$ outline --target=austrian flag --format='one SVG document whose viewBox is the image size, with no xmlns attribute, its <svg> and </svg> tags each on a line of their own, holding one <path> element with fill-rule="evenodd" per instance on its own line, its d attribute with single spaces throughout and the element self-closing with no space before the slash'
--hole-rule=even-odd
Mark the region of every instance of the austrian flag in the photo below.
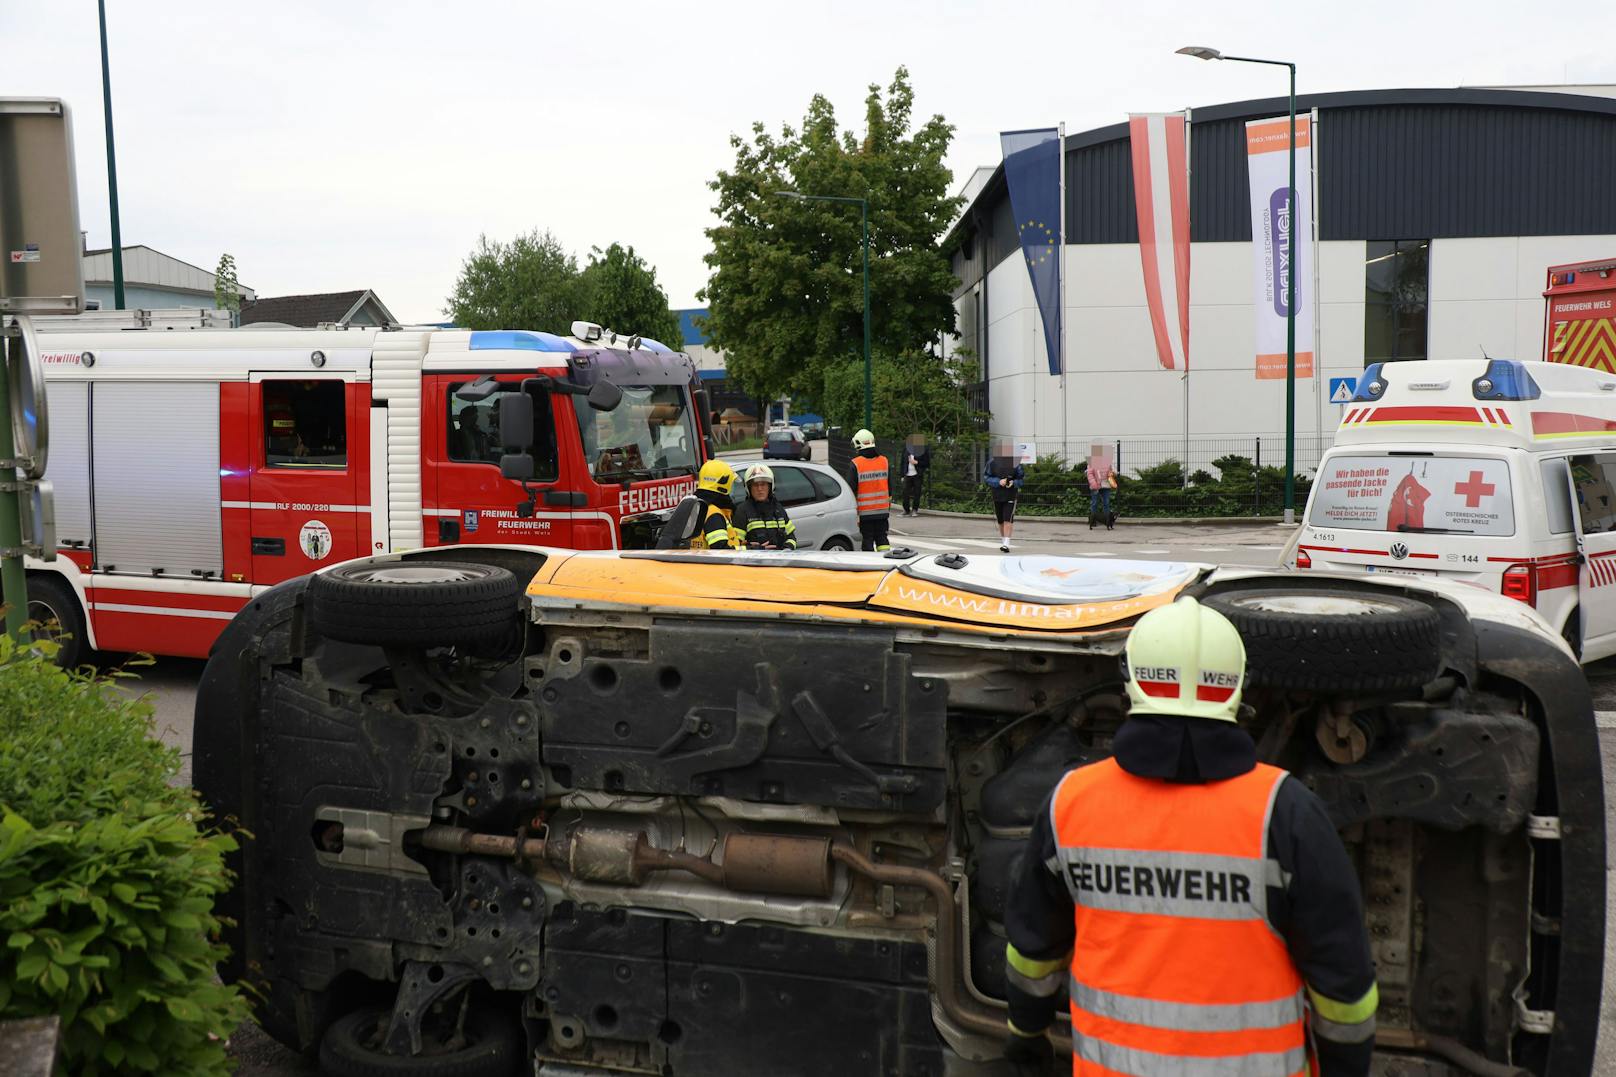
<svg viewBox="0 0 1616 1077">
<path fill-rule="evenodd" d="M 1188 124 L 1186 112 L 1130 115 L 1130 135 L 1139 242 L 1146 294 L 1158 359 L 1165 370 L 1188 370 L 1189 354 L 1190 221 L 1188 182 Z"/>
</svg>

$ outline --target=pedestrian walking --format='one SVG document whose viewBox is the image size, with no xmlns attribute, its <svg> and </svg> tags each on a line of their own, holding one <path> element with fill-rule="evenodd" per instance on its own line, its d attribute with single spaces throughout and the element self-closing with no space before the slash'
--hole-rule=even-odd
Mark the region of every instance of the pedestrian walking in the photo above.
<svg viewBox="0 0 1616 1077">
<path fill-rule="evenodd" d="M 1024 483 L 1024 469 L 1015 459 L 1010 443 L 998 443 L 988 463 L 983 480 L 992 493 L 996 518 L 1001 536 L 1001 552 L 1010 552 L 1014 516 L 1017 500 Z"/>
<path fill-rule="evenodd" d="M 1246 658 L 1238 630 L 1222 615 L 1185 598 L 1146 613 L 1131 631 L 1125 651 L 1129 716 L 1114 738 L 1112 758 L 1069 771 L 1056 786 L 1011 877 L 1006 916 L 1010 1038 L 1005 1052 L 1023 1074 L 1053 1074 L 1053 1050 L 1046 1036 L 1062 986 L 1068 989 L 1075 1075 L 1213 1073 L 1365 1077 L 1370 1071 L 1378 996 L 1357 875 L 1320 799 L 1282 769 L 1257 762 L 1254 743 L 1237 723 Z"/>
<path fill-rule="evenodd" d="M 931 463 L 930 450 L 922 434 L 914 434 L 905 442 L 900 470 L 903 480 L 903 516 L 908 517 L 917 516 L 923 482 Z"/>
<path fill-rule="evenodd" d="M 732 520 L 733 525 L 744 537 L 746 548 L 758 550 L 793 550 L 797 548 L 795 526 L 785 508 L 774 496 L 774 473 L 767 464 L 755 464 L 746 471 L 745 480 L 748 497 L 735 509 Z"/>
<path fill-rule="evenodd" d="M 886 552 L 891 550 L 888 534 L 890 506 L 889 465 L 886 457 L 875 448 L 875 436 L 867 429 L 861 429 L 851 438 L 855 453 L 846 475 L 855 492 L 862 550 Z"/>
<path fill-rule="evenodd" d="M 1098 522 L 1103 522 L 1108 531 L 1114 528 L 1115 514 L 1112 508 L 1113 491 L 1117 488 L 1117 479 L 1109 457 L 1098 447 L 1091 447 L 1091 453 L 1087 467 L 1086 476 L 1090 494 L 1089 526 L 1092 531 Z"/>
</svg>

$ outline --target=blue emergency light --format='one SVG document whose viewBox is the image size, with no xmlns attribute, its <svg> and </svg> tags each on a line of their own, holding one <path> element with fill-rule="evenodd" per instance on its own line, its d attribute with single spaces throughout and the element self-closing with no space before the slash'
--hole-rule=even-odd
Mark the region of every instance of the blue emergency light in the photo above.
<svg viewBox="0 0 1616 1077">
<path fill-rule="evenodd" d="M 1476 400 L 1503 401 L 1518 401 L 1539 399 L 1542 391 L 1520 360 L 1490 359 L 1485 373 L 1472 382 L 1473 395 Z"/>
<path fill-rule="evenodd" d="M 1353 398 L 1353 402 L 1372 402 L 1381 398 L 1386 388 L 1386 383 L 1382 375 L 1383 363 L 1377 362 L 1368 366 L 1358 380 L 1356 393 Z"/>
</svg>

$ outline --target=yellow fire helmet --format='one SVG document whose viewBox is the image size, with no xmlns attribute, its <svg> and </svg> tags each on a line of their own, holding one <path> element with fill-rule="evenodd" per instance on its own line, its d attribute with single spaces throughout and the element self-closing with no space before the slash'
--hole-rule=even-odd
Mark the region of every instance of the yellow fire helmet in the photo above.
<svg viewBox="0 0 1616 1077">
<path fill-rule="evenodd" d="M 1246 667 L 1245 649 L 1237 629 L 1225 616 L 1187 596 L 1142 615 L 1133 628 L 1126 643 L 1127 685 L 1132 714 L 1160 714 L 1189 716 L 1236 722 Z"/>
<path fill-rule="evenodd" d="M 711 491 L 728 496 L 736 478 L 733 468 L 722 460 L 714 459 L 704 463 L 698 474 L 697 489 Z"/>
<path fill-rule="evenodd" d="M 747 487 L 756 482 L 766 482 L 772 487 L 775 481 L 773 471 L 767 464 L 758 463 L 748 468 L 745 474 L 745 482 Z"/>
<path fill-rule="evenodd" d="M 860 429 L 852 436 L 852 444 L 855 449 L 873 448 L 875 444 L 875 438 L 872 432 L 867 429 Z"/>
</svg>

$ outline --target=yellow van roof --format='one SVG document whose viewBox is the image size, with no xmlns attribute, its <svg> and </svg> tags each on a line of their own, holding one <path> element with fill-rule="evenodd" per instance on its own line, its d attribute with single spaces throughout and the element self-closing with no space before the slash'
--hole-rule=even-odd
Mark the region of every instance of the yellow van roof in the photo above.
<svg viewBox="0 0 1616 1077">
<path fill-rule="evenodd" d="M 992 556 L 920 555 L 894 559 L 877 554 L 791 554 L 655 552 L 556 552 L 529 584 L 527 593 L 535 610 L 612 606 L 652 610 L 702 610 L 722 616 L 763 616 L 934 627 L 984 634 L 1090 635 L 1123 627 L 1148 610 L 1167 603 L 1212 568 L 1201 564 L 1090 559 L 1033 555 Z"/>
</svg>

